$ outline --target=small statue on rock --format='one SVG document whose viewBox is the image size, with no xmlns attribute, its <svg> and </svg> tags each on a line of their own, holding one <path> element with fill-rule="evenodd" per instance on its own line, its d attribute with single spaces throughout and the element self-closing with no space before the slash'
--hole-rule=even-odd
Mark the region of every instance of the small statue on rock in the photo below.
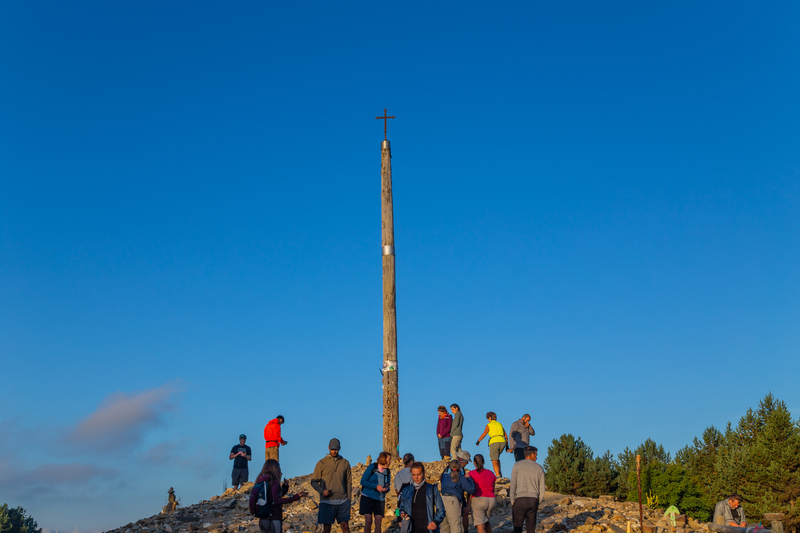
<svg viewBox="0 0 800 533">
<path fill-rule="evenodd" d="M 169 514 L 173 513 L 176 509 L 178 505 L 175 494 L 174 490 L 171 486 L 168 492 L 168 501 L 167 505 L 162 508 L 162 514 Z"/>
</svg>

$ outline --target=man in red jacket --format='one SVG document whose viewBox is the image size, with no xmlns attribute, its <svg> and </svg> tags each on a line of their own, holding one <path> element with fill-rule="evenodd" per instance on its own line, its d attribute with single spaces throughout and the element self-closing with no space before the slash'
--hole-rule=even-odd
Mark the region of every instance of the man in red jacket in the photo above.
<svg viewBox="0 0 800 533">
<path fill-rule="evenodd" d="M 279 447 L 288 444 L 288 441 L 283 440 L 281 436 L 281 426 L 284 422 L 284 417 L 280 415 L 269 421 L 264 430 L 264 437 L 266 442 L 265 455 L 265 460 L 274 459 L 279 461 Z"/>
</svg>

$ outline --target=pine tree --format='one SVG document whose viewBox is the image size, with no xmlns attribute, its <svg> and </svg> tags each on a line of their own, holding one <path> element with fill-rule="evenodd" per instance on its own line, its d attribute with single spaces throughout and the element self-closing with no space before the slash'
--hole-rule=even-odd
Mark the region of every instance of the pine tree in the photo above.
<svg viewBox="0 0 800 533">
<path fill-rule="evenodd" d="M 749 458 L 745 471 L 745 483 L 742 488 L 743 495 L 747 495 L 749 507 L 761 515 L 767 512 L 782 512 L 786 514 L 785 526 L 791 528 L 798 524 L 798 514 L 794 504 L 800 492 L 800 431 L 793 421 L 785 403 L 768 394 L 760 403 L 757 416 L 760 422 L 760 428 L 755 440 L 749 448 Z"/>
<path fill-rule="evenodd" d="M 0 533 L 41 533 L 41 529 L 33 518 L 29 516 L 26 517 L 26 511 L 22 507 L 10 508 L 7 504 L 3 504 L 0 508 Z"/>
<path fill-rule="evenodd" d="M 615 461 L 610 451 L 608 451 L 602 456 L 598 456 L 586 462 L 584 474 L 583 490 L 581 495 L 592 497 L 597 497 L 603 494 L 614 494 L 617 490 L 619 482 L 619 472 Z"/>
<path fill-rule="evenodd" d="M 544 468 L 546 472 L 545 480 L 550 490 L 566 494 L 582 495 L 584 480 L 584 472 L 587 463 L 592 460 L 592 451 L 581 439 L 570 434 L 565 434 L 554 440 L 548 448 L 547 457 L 544 464 Z"/>
</svg>

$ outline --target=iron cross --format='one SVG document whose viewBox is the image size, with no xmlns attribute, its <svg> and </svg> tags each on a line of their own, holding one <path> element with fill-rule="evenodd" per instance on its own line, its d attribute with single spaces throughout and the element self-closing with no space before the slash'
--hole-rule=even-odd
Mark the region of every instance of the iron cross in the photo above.
<svg viewBox="0 0 800 533">
<path fill-rule="evenodd" d="M 387 110 L 385 107 L 384 112 L 384 116 L 382 117 L 374 117 L 377 119 L 383 119 L 384 121 L 384 129 L 385 141 L 387 138 L 387 119 L 393 119 L 397 117 L 393 116 L 387 116 Z"/>
</svg>

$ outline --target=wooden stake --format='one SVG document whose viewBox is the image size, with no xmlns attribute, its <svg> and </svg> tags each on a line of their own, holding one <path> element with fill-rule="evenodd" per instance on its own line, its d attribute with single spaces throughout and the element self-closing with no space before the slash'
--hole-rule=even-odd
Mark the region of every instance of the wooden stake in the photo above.
<svg viewBox="0 0 800 533">
<path fill-rule="evenodd" d="M 391 153 L 389 140 L 384 140 L 381 144 L 381 189 L 382 211 L 382 256 L 383 278 L 383 398 L 383 450 L 391 454 L 395 458 L 399 457 L 399 412 L 398 389 L 397 338 L 396 313 L 395 260 L 394 243 L 392 182 Z M 383 119 L 395 117 L 387 117 L 385 111 Z"/>
<path fill-rule="evenodd" d="M 640 532 L 644 533 L 643 520 L 642 500 L 641 481 L 640 470 L 641 456 L 637 454 L 636 458 L 637 470 L 638 496 L 639 507 L 640 521 Z"/>
</svg>

